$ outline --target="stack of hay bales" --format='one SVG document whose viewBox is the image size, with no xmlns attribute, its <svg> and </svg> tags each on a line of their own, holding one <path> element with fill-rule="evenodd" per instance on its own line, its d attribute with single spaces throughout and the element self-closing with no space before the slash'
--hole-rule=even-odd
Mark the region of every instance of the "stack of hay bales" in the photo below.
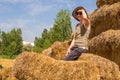
<svg viewBox="0 0 120 80">
<path fill-rule="evenodd" d="M 98 68 L 100 77 L 100 80 L 119 80 L 120 78 L 119 66 L 117 65 L 115 65 L 117 64 L 109 60 L 99 56 L 91 54 L 82 54 L 81 58 L 80 56 L 78 60 L 80 60 L 81 62 L 81 60 L 94 62 L 95 63 L 97 68 Z"/>
<path fill-rule="evenodd" d="M 90 37 L 91 39 L 89 43 L 90 51 L 91 53 L 99 55 L 111 60 L 115 62 L 120 66 L 120 51 L 119 53 L 120 45 L 120 34 L 119 36 L 120 32 L 120 0 L 97 0 L 97 3 L 98 9 L 95 10 L 90 16 L 91 24 L 92 24 L 91 28 L 91 32 Z"/>
<path fill-rule="evenodd" d="M 91 28 L 91 31 L 90 38 L 92 38 L 100 34 L 101 33 L 110 29 L 119 30 L 120 28 L 120 2 L 116 3 L 115 3 L 111 5 L 106 5 L 102 6 L 93 12 L 90 16 L 91 26 L 92 24 Z"/>
<path fill-rule="evenodd" d="M 120 46 L 120 30 L 109 30 L 105 32 L 104 32 L 97 36 L 92 39 L 91 40 L 89 44 L 90 46 L 90 52 L 104 57 L 111 60 L 115 62 L 120 66 L 120 50 L 119 52 Z"/>
<path fill-rule="evenodd" d="M 96 3 L 98 8 L 103 6 L 104 5 L 111 5 L 115 3 L 120 2 L 120 0 L 97 0 L 97 2 Z"/>
<path fill-rule="evenodd" d="M 119 80 L 119 67 L 115 63 L 103 58 L 95 56 L 94 59 L 93 60 L 91 56 L 94 56 L 91 53 L 90 58 L 89 57 L 88 59 L 89 55 L 87 56 L 83 55 L 82 59 L 79 61 L 66 61 L 56 60 L 47 56 L 35 53 L 30 53 L 30 52 L 28 53 L 23 53 L 18 56 L 14 64 L 13 68 L 13 72 L 17 79 L 18 78 L 20 80 L 53 80 L 102 80 Z M 86 57 L 88 58 L 83 58 Z M 108 67 L 103 67 L 106 66 Z"/>
</svg>

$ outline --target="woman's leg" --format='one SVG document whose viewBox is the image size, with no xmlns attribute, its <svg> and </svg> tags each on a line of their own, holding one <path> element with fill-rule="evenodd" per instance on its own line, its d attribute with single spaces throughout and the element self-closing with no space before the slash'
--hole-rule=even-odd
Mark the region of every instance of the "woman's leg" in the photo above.
<svg viewBox="0 0 120 80">
<path fill-rule="evenodd" d="M 77 60 L 82 53 L 85 52 L 85 49 L 79 48 L 74 48 L 63 60 L 69 61 L 76 60 Z"/>
</svg>

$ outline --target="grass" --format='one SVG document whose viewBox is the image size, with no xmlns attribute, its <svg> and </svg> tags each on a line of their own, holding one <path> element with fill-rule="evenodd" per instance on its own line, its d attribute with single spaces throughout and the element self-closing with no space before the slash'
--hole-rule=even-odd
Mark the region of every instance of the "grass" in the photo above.
<svg viewBox="0 0 120 80">
<path fill-rule="evenodd" d="M 12 58 L 9 57 L 11 56 L 7 55 L 0 55 L 0 59 L 15 59 L 17 56 L 18 55 L 13 55 Z"/>
</svg>

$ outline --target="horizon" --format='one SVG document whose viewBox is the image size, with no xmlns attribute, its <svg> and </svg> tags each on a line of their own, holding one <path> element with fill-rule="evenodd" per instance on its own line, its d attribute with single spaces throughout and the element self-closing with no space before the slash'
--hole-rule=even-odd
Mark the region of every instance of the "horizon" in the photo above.
<svg viewBox="0 0 120 80">
<path fill-rule="evenodd" d="M 22 32 L 22 35 L 23 41 L 32 42 L 34 42 L 36 36 L 37 37 L 41 37 L 41 33 L 42 33 L 44 28 L 48 29 L 49 30 L 52 26 L 53 28 L 54 20 L 58 12 L 63 9 L 64 10 L 70 10 L 70 16 L 72 12 L 77 6 L 81 6 L 85 7 L 88 13 L 92 13 L 97 7 L 96 4 L 96 0 L 88 1 L 78 0 L 80 1 L 74 0 L 75 1 L 67 0 L 50 0 L 52 1 L 44 0 L 4 0 L 0 0 L 0 17 L 1 15 L 0 24 L 0 30 L 3 31 L 8 32 L 12 30 L 14 28 L 21 28 Z M 71 15 L 71 19 L 72 29 L 74 29 L 74 26 L 78 23 Z"/>
</svg>

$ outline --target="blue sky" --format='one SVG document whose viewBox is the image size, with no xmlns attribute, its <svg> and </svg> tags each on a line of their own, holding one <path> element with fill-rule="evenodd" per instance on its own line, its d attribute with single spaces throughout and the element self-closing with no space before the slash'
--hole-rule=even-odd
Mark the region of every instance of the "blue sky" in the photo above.
<svg viewBox="0 0 120 80">
<path fill-rule="evenodd" d="M 77 6 L 81 6 L 85 7 L 88 13 L 89 13 L 93 12 L 96 8 L 96 0 L 0 0 L 0 30 L 7 32 L 13 29 L 14 28 L 21 28 L 22 30 L 22 36 L 24 41 L 28 41 L 33 42 L 36 36 L 40 37 L 42 32 L 44 28 L 47 28 L 48 30 L 52 27 L 54 23 L 54 19 L 55 19 L 57 14 L 61 9 L 65 9 L 70 10 L 70 13 L 72 13 L 73 9 L 77 7 Z M 71 15 L 72 25 L 73 30 L 75 26 L 77 22 Z"/>
</svg>

